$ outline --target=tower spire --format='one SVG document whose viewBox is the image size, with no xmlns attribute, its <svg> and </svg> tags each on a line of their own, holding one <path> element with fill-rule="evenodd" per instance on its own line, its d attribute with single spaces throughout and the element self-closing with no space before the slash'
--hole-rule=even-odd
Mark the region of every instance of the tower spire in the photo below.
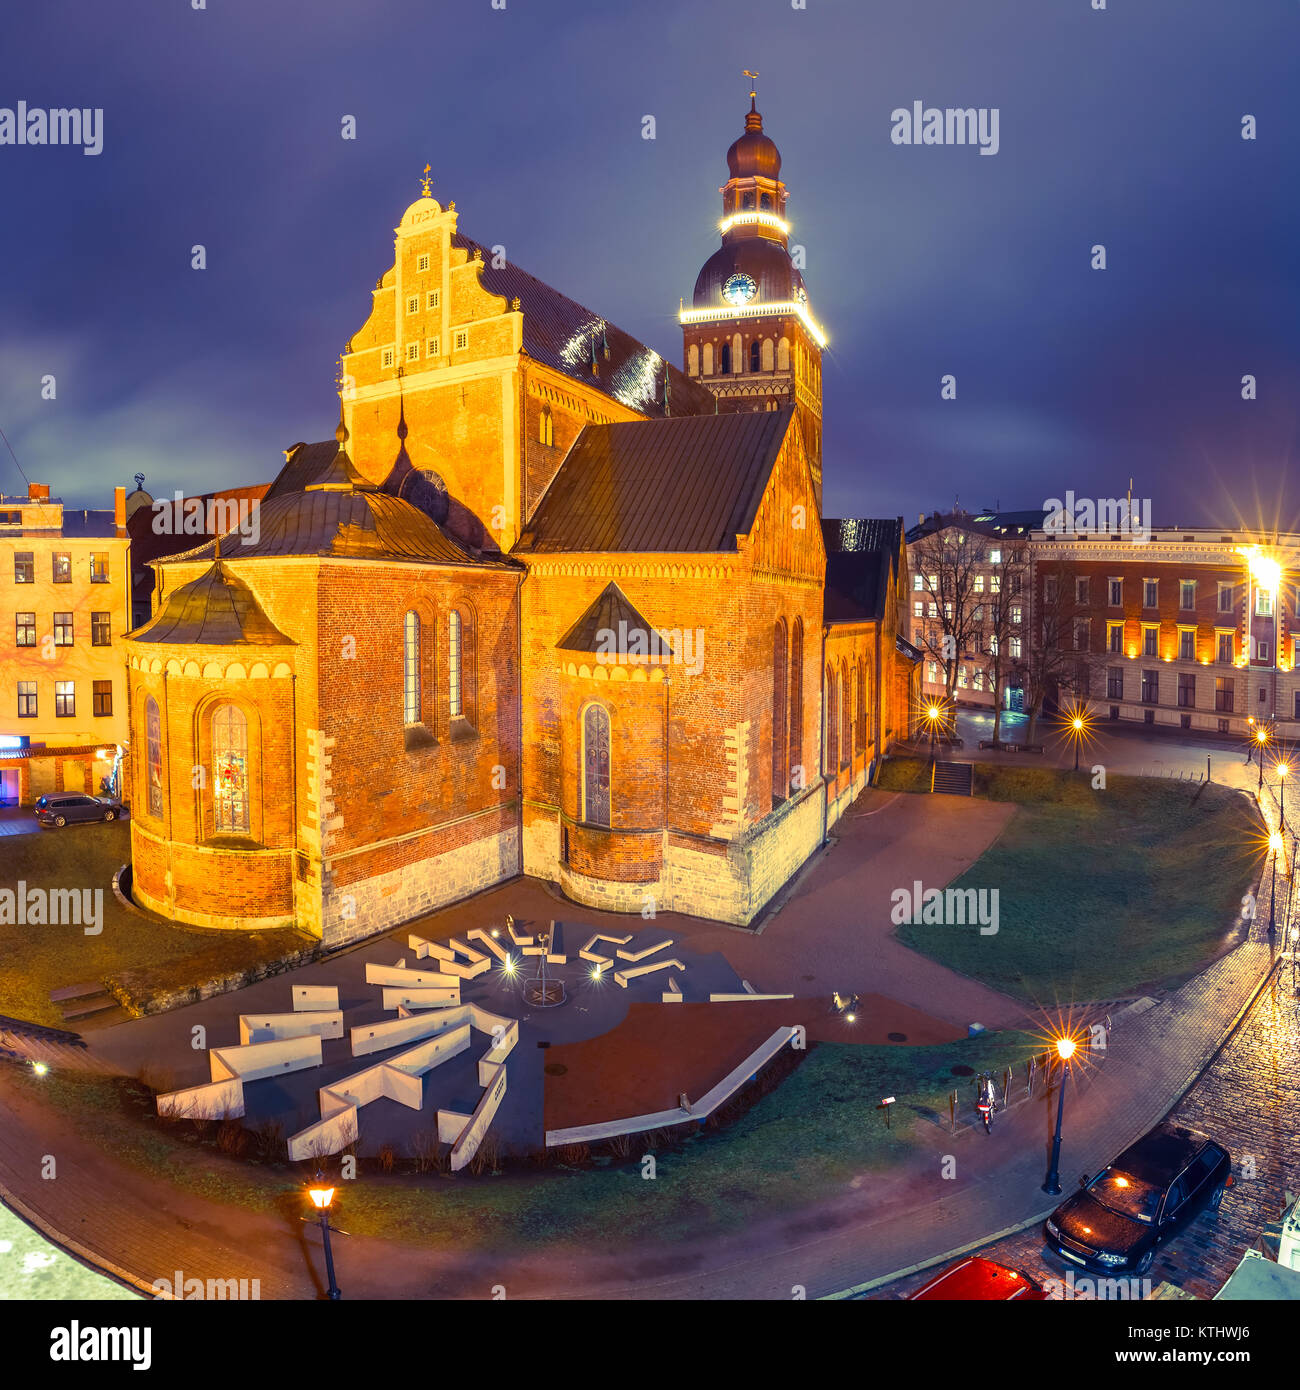
<svg viewBox="0 0 1300 1390">
<path fill-rule="evenodd" d="M 748 92 L 751 99 L 751 113 L 756 113 L 756 86 L 759 73 L 755 71 L 743 70 L 743 75 L 750 80 L 751 90 Z"/>
</svg>

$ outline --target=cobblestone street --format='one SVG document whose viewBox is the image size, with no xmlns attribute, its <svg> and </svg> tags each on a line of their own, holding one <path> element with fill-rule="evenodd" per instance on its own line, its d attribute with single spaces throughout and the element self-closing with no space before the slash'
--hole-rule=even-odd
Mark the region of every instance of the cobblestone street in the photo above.
<svg viewBox="0 0 1300 1390">
<path fill-rule="evenodd" d="M 1219 1140 L 1232 1154 L 1234 1178 L 1217 1214 L 1205 1213 L 1159 1254 L 1148 1277 L 1153 1293 L 1164 1282 L 1198 1299 L 1211 1299 L 1236 1266 L 1245 1250 L 1256 1244 L 1266 1225 L 1279 1219 L 1287 1192 L 1300 1192 L 1300 1001 L 1295 992 L 1295 960 L 1287 957 L 1227 1045 L 1199 1081 L 1171 1113 L 1170 1120 Z M 1059 1294 L 1069 1275 L 1081 1285 L 1075 1297 L 1089 1297 L 1090 1277 L 1046 1252 L 1038 1221 L 1026 1229 L 980 1249 L 979 1254 L 1017 1269 Z M 906 1299 L 943 1267 L 936 1265 L 869 1293 L 871 1299 Z"/>
</svg>

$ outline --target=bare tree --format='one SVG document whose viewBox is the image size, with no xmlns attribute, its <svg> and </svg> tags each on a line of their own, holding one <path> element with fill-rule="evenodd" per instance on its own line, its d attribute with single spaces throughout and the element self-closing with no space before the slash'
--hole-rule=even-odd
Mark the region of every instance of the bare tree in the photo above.
<svg viewBox="0 0 1300 1390">
<path fill-rule="evenodd" d="M 959 655 L 980 648 L 985 623 L 982 609 L 988 598 L 983 588 L 990 537 L 958 519 L 952 519 L 923 538 L 913 549 L 912 570 L 923 579 L 918 593 L 926 594 L 927 610 L 921 645 L 928 655 L 944 665 L 947 700 L 951 706 L 957 678 Z"/>
<path fill-rule="evenodd" d="M 1026 742 L 1033 743 L 1037 721 L 1048 698 L 1058 699 L 1064 694 L 1087 695 L 1093 662 L 1086 609 L 1076 601 L 1076 575 L 1071 565 L 1056 562 L 1038 566 L 1035 574 L 1030 631 L 1014 670 L 1025 692 L 1025 712 L 1028 717 Z"/>
<path fill-rule="evenodd" d="M 1016 665 L 1012 655 L 1012 640 L 1019 638 L 1023 646 L 1029 632 L 1023 617 L 1028 609 L 1029 566 L 1028 551 L 1025 546 L 1009 542 L 1005 546 L 990 549 L 990 621 L 988 625 L 988 673 L 994 700 L 993 740 L 999 741 L 1003 689 Z"/>
</svg>

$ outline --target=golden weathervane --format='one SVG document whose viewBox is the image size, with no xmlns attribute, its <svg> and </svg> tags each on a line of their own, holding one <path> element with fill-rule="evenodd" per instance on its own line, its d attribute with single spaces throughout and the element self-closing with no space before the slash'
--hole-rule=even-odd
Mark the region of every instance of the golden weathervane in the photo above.
<svg viewBox="0 0 1300 1390">
<path fill-rule="evenodd" d="M 422 196 L 427 197 L 431 197 L 431 166 L 426 163 L 421 179 L 422 189 Z"/>
</svg>

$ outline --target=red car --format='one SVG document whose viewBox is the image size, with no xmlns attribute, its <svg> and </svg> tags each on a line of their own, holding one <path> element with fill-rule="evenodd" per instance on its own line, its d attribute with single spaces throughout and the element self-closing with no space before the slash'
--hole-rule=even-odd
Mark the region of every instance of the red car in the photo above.
<svg viewBox="0 0 1300 1390">
<path fill-rule="evenodd" d="M 968 1256 L 945 1269 L 910 1296 L 910 1300 L 983 1301 L 1044 1301 L 1048 1296 L 1036 1283 L 1017 1271 L 979 1256 Z"/>
</svg>

